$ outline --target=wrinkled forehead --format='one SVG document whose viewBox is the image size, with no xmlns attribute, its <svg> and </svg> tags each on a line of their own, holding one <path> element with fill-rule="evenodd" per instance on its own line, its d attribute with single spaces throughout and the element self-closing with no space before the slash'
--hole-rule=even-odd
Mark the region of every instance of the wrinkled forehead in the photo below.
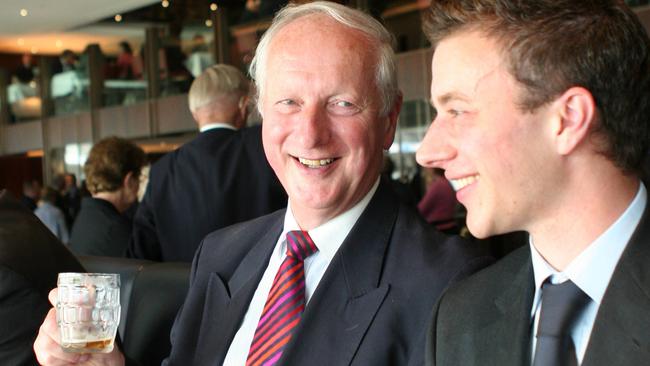
<svg viewBox="0 0 650 366">
<path fill-rule="evenodd" d="M 319 53 L 333 53 L 339 51 L 336 55 L 347 56 L 355 55 L 357 59 L 365 57 L 377 48 L 376 42 L 372 40 L 370 36 L 358 30 L 345 25 L 323 14 L 310 14 L 294 20 L 279 29 L 269 44 L 269 52 L 268 57 L 272 58 L 280 49 L 284 53 L 291 52 L 295 54 L 304 55 Z"/>
<path fill-rule="evenodd" d="M 368 83 L 374 83 L 376 66 L 378 60 L 376 56 L 377 48 L 372 42 L 369 37 L 360 31 L 350 28 L 322 15 L 310 15 L 295 20 L 279 30 L 269 44 L 267 67 L 266 88 L 273 82 L 284 83 L 279 74 L 285 72 L 302 73 L 312 73 L 316 76 L 329 73 L 333 76 L 332 83 L 336 79 L 342 79 L 351 75 Z M 346 80 L 337 80 L 343 82 Z"/>
</svg>

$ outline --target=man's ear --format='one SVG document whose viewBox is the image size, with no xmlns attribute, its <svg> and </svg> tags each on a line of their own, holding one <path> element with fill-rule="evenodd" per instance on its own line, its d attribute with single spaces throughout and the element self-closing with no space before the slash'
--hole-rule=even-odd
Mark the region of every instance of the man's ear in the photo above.
<svg viewBox="0 0 650 366">
<path fill-rule="evenodd" d="M 403 101 L 403 97 L 401 92 L 399 92 L 393 105 L 393 108 L 389 112 L 386 118 L 388 119 L 383 144 L 383 149 L 388 150 L 392 144 L 394 139 L 396 128 L 397 123 L 401 109 Z"/>
<path fill-rule="evenodd" d="M 123 182 L 123 188 L 127 188 L 131 185 L 136 184 L 134 183 L 139 183 L 139 178 L 135 177 L 134 173 L 132 172 L 128 172 L 126 176 L 124 177 Z"/>
<path fill-rule="evenodd" d="M 248 115 L 248 107 L 249 97 L 247 96 L 242 96 L 239 100 L 239 105 L 238 103 L 240 121 L 236 127 L 237 129 L 242 128 L 246 126 L 247 119 Z"/>
<path fill-rule="evenodd" d="M 594 124 L 596 116 L 596 106 L 592 94 L 586 89 L 582 87 L 571 87 L 558 98 L 554 101 L 557 119 L 554 128 L 554 134 L 557 152 L 563 155 L 568 155 L 573 151 L 585 140 Z"/>
</svg>

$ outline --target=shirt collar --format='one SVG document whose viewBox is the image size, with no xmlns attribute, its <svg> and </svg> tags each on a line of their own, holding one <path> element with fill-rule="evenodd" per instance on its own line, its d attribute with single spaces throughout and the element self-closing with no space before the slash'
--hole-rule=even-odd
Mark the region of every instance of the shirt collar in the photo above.
<svg viewBox="0 0 650 366">
<path fill-rule="evenodd" d="M 379 177 L 376 182 L 365 196 L 354 206 L 350 209 L 314 229 L 308 231 L 309 235 L 318 248 L 320 253 L 325 255 L 330 262 L 356 222 L 366 208 L 377 189 L 379 184 Z M 284 226 L 281 238 L 285 238 L 288 231 L 295 230 L 301 230 L 292 213 L 290 198 L 285 215 Z M 286 251 L 286 240 L 282 240 L 281 249 L 283 255 Z"/>
<path fill-rule="evenodd" d="M 200 132 L 204 132 L 210 130 L 218 128 L 223 128 L 227 129 L 236 130 L 236 128 L 229 124 L 220 122 L 214 122 L 216 123 L 211 123 L 203 125 L 200 129 Z"/>
<path fill-rule="evenodd" d="M 570 263 L 563 272 L 558 272 L 541 256 L 532 243 L 532 238 L 529 239 L 536 288 L 535 299 L 540 297 L 540 289 L 545 279 L 551 276 L 551 283 L 561 283 L 570 279 L 596 303 L 600 303 L 617 264 L 623 252 L 640 221 L 647 203 L 647 190 L 641 181 L 636 195 L 628 207 L 618 219 L 604 232 Z"/>
</svg>

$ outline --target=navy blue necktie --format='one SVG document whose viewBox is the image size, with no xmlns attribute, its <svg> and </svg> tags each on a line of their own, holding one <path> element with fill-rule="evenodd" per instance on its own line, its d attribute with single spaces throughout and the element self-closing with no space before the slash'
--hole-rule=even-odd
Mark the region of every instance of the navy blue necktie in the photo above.
<svg viewBox="0 0 650 366">
<path fill-rule="evenodd" d="M 571 330 L 577 318 L 591 299 L 570 280 L 558 285 L 549 284 L 548 279 L 542 287 L 542 300 L 541 311 L 537 333 L 537 340 L 533 366 L 577 366 L 576 350 L 570 335 Z"/>
</svg>

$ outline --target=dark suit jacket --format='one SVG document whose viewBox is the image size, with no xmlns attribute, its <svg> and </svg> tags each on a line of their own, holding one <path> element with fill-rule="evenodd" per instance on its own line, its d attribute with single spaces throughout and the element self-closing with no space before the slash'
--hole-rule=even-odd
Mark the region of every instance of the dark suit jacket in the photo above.
<svg viewBox="0 0 650 366">
<path fill-rule="evenodd" d="M 12 198 L 4 191 L 0 191 L 0 364 L 16 366 L 25 365 L 37 365 L 32 346 L 42 322 L 50 307 L 47 296 L 50 290 L 56 286 L 58 272 L 84 271 L 81 265 L 74 257 L 42 223 L 18 201 Z"/>
<path fill-rule="evenodd" d="M 287 197 L 264 155 L 261 138 L 261 125 L 236 131 L 225 129 L 215 129 L 201 133 L 194 139 L 173 152 L 166 155 L 152 166 L 149 176 L 149 183 L 144 197 L 136 213 L 128 256 L 160 261 L 191 261 L 202 239 L 211 232 L 220 228 L 267 214 L 287 206 Z"/>
<path fill-rule="evenodd" d="M 109 202 L 105 200 L 91 197 L 83 197 L 81 204 L 81 209 L 74 223 L 70 238 L 70 249 L 77 255 L 86 255 L 120 257 L 124 257 L 128 247 L 131 234 L 131 224 L 127 218 L 123 215 Z"/>
<path fill-rule="evenodd" d="M 425 327 L 432 306 L 449 283 L 464 277 L 489 263 L 490 259 L 481 254 L 479 249 L 456 237 L 451 238 L 437 232 L 424 222 L 413 209 L 400 204 L 384 181 L 334 257 L 305 310 L 300 324 L 278 363 L 283 366 L 406 365 L 423 364 Z M 255 220 L 223 229 L 206 237 L 194 260 L 189 293 L 172 330 L 172 350 L 166 365 L 221 365 L 231 342 L 240 325 L 283 227 L 284 210 Z"/>
<path fill-rule="evenodd" d="M 534 293 L 534 279 L 529 245 L 517 250 L 494 265 L 452 288 L 444 295 L 434 316 L 427 345 L 427 365 L 446 366 L 458 365 L 467 366 L 489 366 L 530 365 L 531 331 L 532 324 L 530 315 Z M 650 365 L 650 208 L 646 208 L 644 215 L 615 269 L 598 311 L 583 361 L 582 366 Z"/>
</svg>

